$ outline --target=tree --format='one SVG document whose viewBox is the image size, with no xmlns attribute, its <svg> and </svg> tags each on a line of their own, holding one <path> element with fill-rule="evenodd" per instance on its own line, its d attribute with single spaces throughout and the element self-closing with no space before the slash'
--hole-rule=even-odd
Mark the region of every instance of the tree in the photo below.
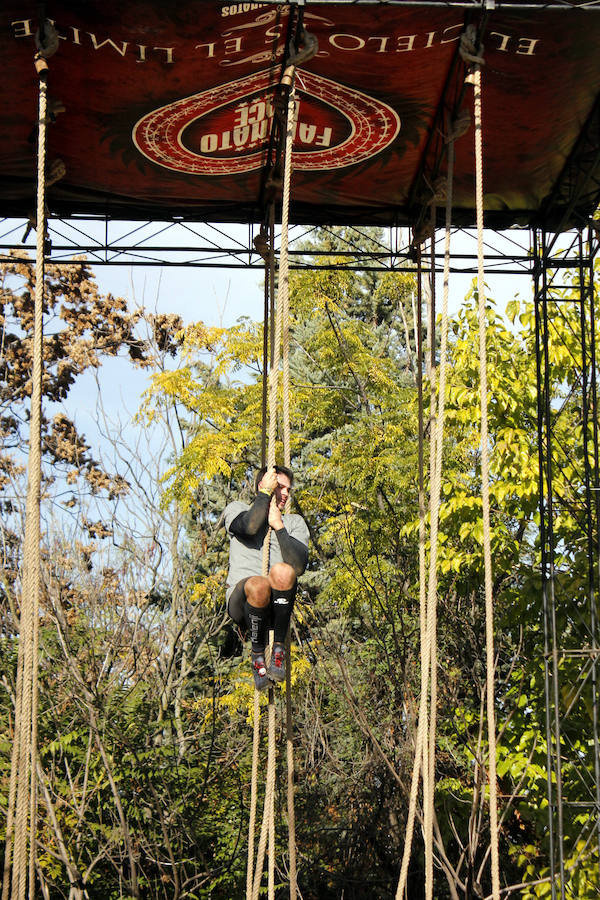
<svg viewBox="0 0 600 900">
<path fill-rule="evenodd" d="M 260 460 L 262 328 L 245 319 L 231 329 L 209 329 L 199 322 L 179 335 L 177 322 L 150 323 L 152 335 L 142 335 L 140 314 L 133 333 L 152 379 L 140 420 L 149 443 L 128 450 L 126 436 L 106 420 L 104 449 L 96 465 L 128 487 L 90 511 L 83 496 L 70 489 L 82 523 L 54 522 L 46 543 L 40 740 L 42 814 L 38 874 L 48 896 L 208 898 L 223 900 L 243 894 L 251 754 L 248 718 L 254 693 L 249 666 L 227 638 L 224 591 L 227 546 L 219 515 L 229 499 L 252 494 L 252 475 Z M 302 580 L 293 633 L 293 677 L 299 882 L 305 900 L 395 896 L 409 793 L 419 689 L 418 491 L 416 285 L 410 273 L 369 274 L 317 269 L 292 276 L 292 463 L 297 475 L 294 503 L 312 530 L 311 564 Z M 528 305 L 508 305 L 509 322 L 488 303 L 492 527 L 496 616 L 496 700 L 501 827 L 501 873 L 507 894 L 519 892 L 530 900 L 547 892 L 546 762 L 539 622 L 536 412 L 533 313 Z M 436 898 L 478 898 L 489 892 L 489 837 L 487 825 L 483 581 L 475 308 L 470 297 L 451 326 L 439 552 L 438 705 L 435 836 Z M 569 321 L 557 327 L 555 389 L 574 395 L 557 427 L 565 446 L 578 446 L 581 426 L 573 370 Z M 17 594 L 9 576 L 4 615 L 2 735 L 9 735 Z M 583 564 L 574 505 L 565 502 L 560 533 L 565 555 L 561 576 L 577 597 Z M 569 884 L 576 896 L 594 896 L 598 865 L 591 851 L 575 847 L 581 858 Z M 586 688 L 582 688 L 570 736 L 586 758 Z M 423 849 L 416 839 L 409 874 L 409 896 L 420 896 L 424 884 Z M 277 830 L 278 879 L 286 881 L 286 830 Z M 344 231 L 325 237 L 331 254 L 355 238 Z M 578 490 L 575 471 L 557 486 L 566 501 Z M 88 524 L 101 523 L 114 542 L 93 534 Z M 277 786 L 278 816 L 283 819 L 283 776 Z M 571 795 L 579 791 L 574 770 L 565 774 Z M 8 742 L 3 738 L 2 764 L 6 770 Z"/>
<path fill-rule="evenodd" d="M 393 860 L 400 858 L 418 690 L 418 626 L 416 452 L 415 342 L 412 338 L 415 285 L 409 275 L 389 276 L 366 288 L 348 272 L 327 271 L 297 274 L 292 280 L 292 452 L 300 490 L 295 502 L 310 524 L 316 554 L 304 581 L 296 637 L 313 666 L 306 688 L 319 729 L 304 717 L 297 729 L 313 736 L 305 758 L 319 761 L 319 781 L 306 789 L 313 813 L 303 835 L 312 864 L 315 896 L 353 894 L 353 870 L 364 889 L 366 877 L 377 896 L 391 896 Z M 475 309 L 468 302 L 454 323 L 451 343 L 440 538 L 440 673 L 436 845 L 449 896 L 479 897 L 489 889 L 485 774 L 487 747 L 484 728 L 484 621 L 480 598 L 483 575 L 480 486 L 478 380 Z M 522 788 L 528 778 L 539 792 L 545 781 L 543 736 L 537 728 L 518 732 L 524 715 L 542 720 L 543 699 L 538 692 L 534 713 L 526 712 L 532 695 L 522 689 L 538 673 L 536 625 L 525 640 L 522 614 L 537 617 L 536 540 L 537 490 L 536 401 L 532 309 L 522 310 L 520 328 L 511 327 L 488 305 L 493 550 L 497 623 L 497 704 L 502 804 L 502 870 L 505 886 L 531 877 L 531 853 L 525 861 L 517 849 L 525 828 L 539 861 L 535 872 L 543 877 L 545 825 Z M 258 456 L 259 394 L 254 380 L 230 380 L 240 362 L 259 366 L 260 335 L 243 323 L 230 333 L 195 329 L 188 338 L 191 354 L 215 353 L 210 370 L 188 369 L 181 385 L 172 380 L 168 388 L 196 415 L 188 448 L 173 470 L 174 495 L 193 498 L 200 483 L 220 483 L 227 498 L 242 489 Z M 336 849 L 367 820 L 382 824 L 367 839 L 377 852 L 368 858 L 354 846 L 334 882 L 326 873 L 340 868 Z M 362 786 L 357 815 L 352 814 L 350 771 Z M 419 891 L 419 850 L 415 850 L 411 890 Z M 318 835 L 333 830 L 339 840 L 323 842 Z M 557 378 L 569 377 L 566 363 Z"/>
</svg>

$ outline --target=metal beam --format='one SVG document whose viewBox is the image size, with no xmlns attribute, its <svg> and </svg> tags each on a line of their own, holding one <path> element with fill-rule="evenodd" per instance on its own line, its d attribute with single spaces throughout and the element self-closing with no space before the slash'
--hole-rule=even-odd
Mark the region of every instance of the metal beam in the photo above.
<svg viewBox="0 0 600 900">
<path fill-rule="evenodd" d="M 173 219 L 168 221 L 124 222 L 99 217 L 88 219 L 51 217 L 48 221 L 48 263 L 74 265 L 88 263 L 95 267 L 103 266 L 209 268 L 263 270 L 264 263 L 252 242 L 258 226 L 227 226 Z M 357 226 L 344 228 L 344 249 L 329 251 L 311 249 L 306 246 L 317 227 L 294 226 L 290 230 L 290 267 L 295 270 L 311 268 L 372 271 L 417 270 L 407 230 L 395 227 L 381 229 L 382 238 L 379 245 L 368 251 L 363 250 L 365 230 Z M 529 251 L 529 230 L 512 229 L 505 232 L 489 232 L 486 250 L 487 273 L 513 275 L 531 274 L 533 262 Z M 25 261 L 34 249 L 34 232 L 25 235 L 28 223 L 22 220 L 4 219 L 0 221 L 0 252 Z M 455 228 L 452 237 L 452 246 L 461 248 L 452 255 L 451 272 L 459 274 L 477 274 L 477 245 L 475 229 Z M 442 237 L 434 255 L 439 263 L 443 258 Z M 275 234 L 275 249 L 279 251 L 280 234 Z M 326 233 L 329 229 L 319 225 L 319 234 Z M 373 229 L 368 229 L 371 241 Z"/>
</svg>

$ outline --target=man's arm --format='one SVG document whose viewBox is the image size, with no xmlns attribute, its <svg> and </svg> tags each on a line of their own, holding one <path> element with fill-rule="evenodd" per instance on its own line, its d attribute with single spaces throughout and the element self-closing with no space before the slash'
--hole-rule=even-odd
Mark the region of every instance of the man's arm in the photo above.
<svg viewBox="0 0 600 900">
<path fill-rule="evenodd" d="M 308 547 L 299 540 L 288 533 L 284 526 L 275 530 L 282 556 L 284 562 L 292 566 L 295 571 L 298 577 L 305 571 L 308 561 Z"/>
<path fill-rule="evenodd" d="M 252 507 L 235 517 L 228 528 L 229 533 L 241 538 L 256 535 L 269 517 L 269 505 L 273 494 L 277 486 L 277 475 L 276 470 L 274 466 L 266 471 L 258 485 L 257 495 Z"/>
<path fill-rule="evenodd" d="M 275 504 L 271 503 L 269 510 L 268 521 L 277 536 L 278 541 L 282 556 L 283 561 L 293 567 L 298 577 L 305 571 L 308 561 L 308 545 L 290 534 L 286 529 L 284 525 L 281 513 Z"/>
<path fill-rule="evenodd" d="M 254 536 L 267 521 L 270 499 L 270 495 L 259 491 L 251 507 L 247 510 L 238 514 L 229 526 L 229 532 L 239 537 Z"/>
</svg>

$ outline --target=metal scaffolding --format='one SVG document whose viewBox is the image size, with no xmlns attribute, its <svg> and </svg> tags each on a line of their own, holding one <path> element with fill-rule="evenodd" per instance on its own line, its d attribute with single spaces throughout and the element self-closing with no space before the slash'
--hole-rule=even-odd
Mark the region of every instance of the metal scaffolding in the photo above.
<svg viewBox="0 0 600 900">
<path fill-rule="evenodd" d="M 599 580 L 600 474 L 594 266 L 600 247 L 599 223 L 591 220 L 580 231 L 550 232 L 542 228 L 516 228 L 501 232 L 487 232 L 486 275 L 524 275 L 533 282 L 536 325 L 540 523 L 541 622 L 532 614 L 533 647 L 543 662 L 546 709 L 548 852 L 553 900 L 573 900 L 577 869 L 591 859 L 600 860 L 600 728 L 598 707 L 600 636 L 598 602 Z M 228 226 L 174 219 L 162 222 L 124 222 L 117 219 L 50 218 L 47 249 L 49 264 L 82 264 L 82 253 L 92 266 L 215 268 L 264 270 L 264 263 L 254 245 L 255 225 Z M 290 267 L 294 269 L 324 269 L 375 271 L 417 271 L 409 230 L 387 227 L 366 254 L 362 229 L 350 225 L 343 230 L 344 250 L 316 251 L 306 246 L 317 229 L 294 225 L 290 231 Z M 34 241 L 23 220 L 0 220 L 0 255 L 9 252 L 24 260 Z M 451 241 L 461 250 L 453 255 L 451 270 L 455 273 L 477 273 L 477 243 L 474 229 L 456 228 Z M 441 232 L 433 257 L 443 257 Z M 320 225 L 320 236 L 329 230 Z"/>
<path fill-rule="evenodd" d="M 93 266 L 237 269 L 263 271 L 264 261 L 254 245 L 254 239 L 259 232 L 257 224 L 236 225 L 185 220 L 179 217 L 161 221 L 124 221 L 107 217 L 52 217 L 48 218 L 47 259 L 48 264 L 82 264 L 86 262 Z M 381 237 L 376 238 L 373 229 L 346 225 L 340 238 L 340 228 L 335 229 L 335 250 L 316 250 L 310 246 L 317 232 L 321 238 L 334 230 L 325 226 L 290 226 L 289 239 L 290 269 L 324 269 L 371 271 L 417 271 L 415 249 L 408 229 L 396 226 L 380 228 Z M 505 231 L 487 231 L 486 268 L 492 274 L 532 275 L 529 228 L 512 228 Z M 35 250 L 35 233 L 23 219 L 0 218 L 0 254 L 10 253 L 17 259 L 26 261 Z M 477 275 L 477 239 L 475 228 L 458 227 L 453 230 L 452 245 L 458 249 L 452 256 L 451 272 Z M 435 259 L 440 263 L 443 259 L 443 236 L 441 232 L 436 241 Z M 275 253 L 279 254 L 280 232 L 275 229 Z M 366 234 L 372 246 L 371 250 L 364 250 Z"/>
<path fill-rule="evenodd" d="M 535 231 L 535 299 L 538 388 L 538 435 L 539 457 L 541 576 L 543 623 L 543 652 L 546 707 L 548 818 L 548 846 L 553 899 L 569 900 L 583 894 L 573 892 L 578 870 L 590 862 L 597 868 L 600 857 L 600 757 L 598 687 L 600 635 L 598 624 L 598 602 L 600 495 L 598 429 L 596 334 L 596 301 L 594 285 L 594 263 L 599 247 L 599 236 L 593 225 L 572 235 Z"/>
</svg>

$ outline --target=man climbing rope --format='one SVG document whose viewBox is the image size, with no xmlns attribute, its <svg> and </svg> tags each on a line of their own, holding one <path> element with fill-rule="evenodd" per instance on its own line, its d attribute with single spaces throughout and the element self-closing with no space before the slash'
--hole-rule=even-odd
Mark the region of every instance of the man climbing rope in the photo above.
<svg viewBox="0 0 600 900">
<path fill-rule="evenodd" d="M 256 498 L 251 506 L 241 501 L 233 501 L 224 510 L 225 527 L 230 538 L 230 552 L 226 594 L 229 615 L 239 625 L 248 628 L 252 645 L 251 658 L 255 687 L 263 691 L 271 681 L 278 682 L 285 680 L 285 641 L 294 605 L 298 576 L 304 572 L 308 559 L 309 531 L 302 517 L 296 514 L 282 514 L 292 488 L 293 472 L 283 465 L 260 469 L 256 477 Z M 263 544 L 269 525 L 277 538 L 270 540 L 268 575 L 262 575 Z M 269 667 L 264 663 L 268 631 L 272 626 L 274 633 L 274 643 Z"/>
</svg>

